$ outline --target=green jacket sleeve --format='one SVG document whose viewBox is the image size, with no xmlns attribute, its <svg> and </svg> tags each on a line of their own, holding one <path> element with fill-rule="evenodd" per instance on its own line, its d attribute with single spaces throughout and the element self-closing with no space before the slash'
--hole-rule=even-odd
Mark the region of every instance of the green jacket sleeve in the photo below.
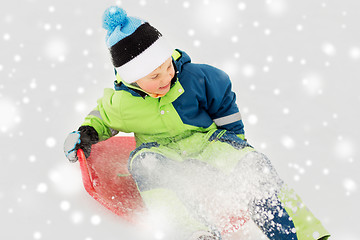
<svg viewBox="0 0 360 240">
<path fill-rule="evenodd" d="M 81 126 L 92 126 L 97 132 L 99 137 L 99 141 L 105 140 L 117 134 L 122 128 L 122 123 L 120 109 L 121 95 L 114 90 L 107 87 L 104 91 L 104 96 L 97 101 L 97 107 L 86 116 L 85 120 Z"/>
</svg>

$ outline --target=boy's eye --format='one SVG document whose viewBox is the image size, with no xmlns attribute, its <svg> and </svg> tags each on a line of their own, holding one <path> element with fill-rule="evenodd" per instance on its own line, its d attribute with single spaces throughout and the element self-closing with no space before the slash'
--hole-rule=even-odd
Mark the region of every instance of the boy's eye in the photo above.
<svg viewBox="0 0 360 240">
<path fill-rule="evenodd" d="M 150 78 L 155 79 L 158 77 L 158 74 L 154 75 L 153 77 Z"/>
</svg>

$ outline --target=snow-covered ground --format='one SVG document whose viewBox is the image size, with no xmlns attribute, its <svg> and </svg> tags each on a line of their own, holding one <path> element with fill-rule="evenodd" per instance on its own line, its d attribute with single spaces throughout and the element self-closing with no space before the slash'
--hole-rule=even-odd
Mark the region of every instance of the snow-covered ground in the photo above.
<svg viewBox="0 0 360 240">
<path fill-rule="evenodd" d="M 175 0 L 69 1 L 14 0 L 3 3 L 0 11 L 0 239 L 50 239 L 102 240 L 123 239 L 151 239 L 150 235 L 142 236 L 137 229 L 131 228 L 91 199 L 83 189 L 78 164 L 68 164 L 62 150 L 63 142 L 68 133 L 80 125 L 84 116 L 93 109 L 104 87 L 112 87 L 114 77 L 109 54 L 104 42 L 105 32 L 101 27 L 101 16 L 106 7 L 117 4 L 125 8 L 129 14 L 145 19 L 160 30 L 176 47 L 186 51 L 194 62 L 208 63 L 224 70 L 231 76 L 250 143 L 269 156 L 282 178 L 297 191 L 307 205 L 324 224 L 337 240 L 359 240 L 358 227 L 359 204 L 360 134 L 359 124 L 360 89 L 360 2 L 355 0 L 332 1 L 328 0 L 265 0 L 261 1 L 239 0 Z M 161 239 L 161 233 L 154 233 L 153 239 Z"/>
</svg>

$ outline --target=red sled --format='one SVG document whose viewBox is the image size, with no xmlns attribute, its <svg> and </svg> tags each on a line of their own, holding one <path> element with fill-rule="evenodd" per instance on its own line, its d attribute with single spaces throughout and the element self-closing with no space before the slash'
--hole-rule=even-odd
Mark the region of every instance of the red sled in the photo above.
<svg viewBox="0 0 360 240">
<path fill-rule="evenodd" d="M 91 156 L 86 159 L 82 149 L 78 150 L 77 154 L 81 170 L 83 183 L 86 190 L 92 197 L 108 209 L 126 220 L 135 224 L 137 218 L 145 209 L 144 205 L 136 185 L 128 170 L 127 165 L 128 159 L 131 151 L 134 150 L 136 145 L 134 137 L 128 136 L 122 136 L 120 137 L 112 137 L 105 141 L 100 142 L 92 146 Z"/>
<path fill-rule="evenodd" d="M 127 169 L 129 155 L 136 145 L 134 137 L 128 136 L 122 136 L 118 137 L 113 137 L 92 146 L 91 156 L 86 159 L 82 149 L 78 150 L 77 154 L 81 170 L 83 183 L 86 190 L 94 199 L 111 211 L 131 223 L 140 224 L 142 217 L 146 213 L 146 209 L 135 182 Z M 221 232 L 224 234 L 235 232 L 250 219 L 245 214 L 242 216 L 224 216 L 227 220 L 228 224 L 222 227 Z"/>
</svg>

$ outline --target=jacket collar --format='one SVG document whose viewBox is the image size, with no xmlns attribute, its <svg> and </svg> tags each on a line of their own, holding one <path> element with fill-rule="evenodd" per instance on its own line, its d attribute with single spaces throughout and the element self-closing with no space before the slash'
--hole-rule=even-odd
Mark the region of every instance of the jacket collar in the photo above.
<svg viewBox="0 0 360 240">
<path fill-rule="evenodd" d="M 183 51 L 178 49 L 176 49 L 172 55 L 174 62 L 174 64 L 178 73 L 181 73 L 183 69 L 183 65 L 191 62 L 191 59 L 189 55 Z"/>
</svg>

